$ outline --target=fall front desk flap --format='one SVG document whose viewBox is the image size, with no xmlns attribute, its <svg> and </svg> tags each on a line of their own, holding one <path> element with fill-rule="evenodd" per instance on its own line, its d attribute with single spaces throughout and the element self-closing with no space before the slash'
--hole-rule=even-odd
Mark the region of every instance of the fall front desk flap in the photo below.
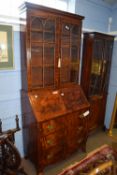
<svg viewBox="0 0 117 175">
<path fill-rule="evenodd" d="M 75 86 L 67 88 L 63 88 L 56 90 L 49 89 L 43 90 L 33 90 L 33 91 L 28 93 L 29 98 L 32 108 L 33 111 L 38 122 L 40 122 L 56 117 L 69 113 L 76 111 L 77 111 L 88 108 L 89 106 L 89 104 L 80 86 L 79 85 L 75 85 Z"/>
</svg>

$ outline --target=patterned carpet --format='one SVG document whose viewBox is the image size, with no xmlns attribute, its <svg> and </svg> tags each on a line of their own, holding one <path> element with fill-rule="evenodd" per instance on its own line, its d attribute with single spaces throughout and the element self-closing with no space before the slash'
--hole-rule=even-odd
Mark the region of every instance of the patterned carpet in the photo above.
<svg viewBox="0 0 117 175">
<path fill-rule="evenodd" d="M 59 175 L 86 175 L 90 174 L 90 173 L 93 169 L 97 170 L 97 174 L 104 175 L 115 175 L 113 174 L 117 175 L 117 150 L 112 149 L 112 147 L 107 145 L 104 145 L 96 149 L 90 153 L 83 159 L 77 163 L 73 164 L 75 165 L 69 166 L 66 168 L 67 169 L 58 174 Z M 105 163 L 108 163 L 109 161 L 113 163 L 111 164 L 107 164 L 107 167 L 103 167 L 105 168 L 101 170 L 101 165 Z M 113 168 L 111 168 L 111 166 L 108 165 L 113 165 Z M 100 169 L 98 168 L 96 167 L 100 167 Z"/>
</svg>

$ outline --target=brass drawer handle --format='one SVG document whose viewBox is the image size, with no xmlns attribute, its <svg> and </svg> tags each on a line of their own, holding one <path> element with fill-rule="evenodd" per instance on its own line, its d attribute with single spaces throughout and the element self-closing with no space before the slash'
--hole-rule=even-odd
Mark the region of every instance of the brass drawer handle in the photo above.
<svg viewBox="0 0 117 175">
<path fill-rule="evenodd" d="M 52 125 L 48 125 L 47 127 L 50 131 L 51 130 L 54 128 Z"/>
<path fill-rule="evenodd" d="M 84 127 L 79 127 L 78 130 L 82 130 L 83 128 Z"/>
<path fill-rule="evenodd" d="M 51 159 L 53 156 L 53 154 L 49 154 L 47 157 L 47 159 Z"/>
<path fill-rule="evenodd" d="M 79 143 L 79 144 L 83 142 L 83 138 L 80 139 L 76 142 Z"/>
<path fill-rule="evenodd" d="M 84 118 L 83 114 L 81 114 L 80 116 L 79 114 L 79 118 L 82 118 L 80 119 Z"/>
<path fill-rule="evenodd" d="M 83 132 L 83 127 L 79 127 L 77 130 L 77 134 L 81 133 L 82 130 Z"/>
<path fill-rule="evenodd" d="M 86 118 L 89 114 L 90 113 L 88 109 L 87 111 L 86 111 L 78 117 L 82 118 Z"/>
<path fill-rule="evenodd" d="M 51 140 L 47 140 L 47 144 L 52 145 L 53 142 Z"/>
</svg>

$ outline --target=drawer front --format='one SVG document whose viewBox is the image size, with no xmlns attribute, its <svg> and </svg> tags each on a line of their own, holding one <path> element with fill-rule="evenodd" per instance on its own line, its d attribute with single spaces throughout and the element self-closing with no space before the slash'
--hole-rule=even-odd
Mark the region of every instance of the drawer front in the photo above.
<svg viewBox="0 0 117 175">
<path fill-rule="evenodd" d="M 66 150 L 68 150 L 66 152 L 68 155 L 76 151 L 81 147 L 82 147 L 84 141 L 85 141 L 83 137 L 79 138 L 75 137 L 77 138 L 73 138 L 73 140 L 69 140 L 71 139 L 67 140 L 68 142 L 67 141 L 67 146 Z"/>
<path fill-rule="evenodd" d="M 48 164 L 51 164 L 49 163 L 54 162 L 60 159 L 61 159 L 63 151 L 63 150 L 62 146 L 61 148 L 56 147 L 51 150 L 47 152 L 46 151 L 46 156 L 45 157 Z"/>
<path fill-rule="evenodd" d="M 84 147 L 82 146 L 86 143 L 87 137 L 87 118 L 83 116 L 83 112 L 84 114 L 86 112 L 86 108 L 82 110 L 78 111 L 71 114 L 63 115 L 65 116 L 60 117 L 41 123 L 40 124 L 41 128 L 40 133 L 39 142 L 41 146 L 40 151 L 41 149 L 41 158 L 40 160 L 42 164 L 48 165 L 53 163 L 59 160 L 63 159 L 72 153 L 73 153 L 78 150 L 78 149 Z"/>
<path fill-rule="evenodd" d="M 66 123 L 65 121 L 66 128 L 69 124 L 71 127 L 76 126 L 79 124 L 80 125 L 84 125 L 86 122 L 89 116 L 89 110 L 84 109 L 82 110 L 81 110 L 77 112 L 72 113 L 66 116 Z"/>
<path fill-rule="evenodd" d="M 76 128 L 72 127 L 74 128 L 69 128 L 67 131 L 67 135 L 66 136 L 67 144 L 69 141 L 71 145 L 73 142 L 77 144 L 78 142 L 78 140 L 82 140 L 82 138 L 85 138 L 87 134 L 87 133 L 83 125 L 78 125 Z"/>
<path fill-rule="evenodd" d="M 73 134 L 79 135 L 86 131 L 86 122 L 88 122 L 84 119 L 79 117 L 81 116 L 79 115 L 82 115 L 82 113 L 77 113 L 79 112 L 75 113 L 74 113 L 68 116 L 67 115 L 66 129 L 67 127 L 68 136 L 69 134 L 72 135 L 72 134 L 75 135 Z"/>
<path fill-rule="evenodd" d="M 86 143 L 87 135 L 87 119 L 84 117 L 82 117 L 83 113 L 87 110 L 82 110 L 77 112 L 70 114 L 72 115 L 67 116 L 66 128 L 67 132 L 66 137 L 67 147 L 66 151 L 68 155 L 74 152 L 84 145 L 85 141 Z"/>
<path fill-rule="evenodd" d="M 64 145 L 65 139 L 65 134 L 62 132 L 56 132 L 58 133 L 50 134 L 45 136 L 41 136 L 40 141 L 41 141 L 42 149 L 43 150 L 47 150 L 48 148 L 53 147 L 56 145 Z"/>
<path fill-rule="evenodd" d="M 60 117 L 46 122 L 41 123 L 40 126 L 40 131 L 44 134 L 42 135 L 46 135 L 56 131 L 56 132 L 60 130 L 63 130 L 65 126 L 64 125 L 64 118 L 62 117 Z"/>
<path fill-rule="evenodd" d="M 42 163 L 45 165 L 49 165 L 49 164 L 57 162 L 58 160 L 62 160 L 64 157 L 64 148 L 60 146 L 58 146 L 58 145 L 50 149 L 46 150 L 43 152 L 43 157 L 42 155 L 40 162 L 41 160 L 41 164 Z"/>
<path fill-rule="evenodd" d="M 82 136 L 86 135 L 86 131 L 82 125 L 80 126 L 79 126 L 76 128 L 74 128 L 68 129 L 66 133 L 67 133 L 66 136 L 67 140 L 68 139 L 74 140 L 73 139 L 84 137 Z"/>
</svg>

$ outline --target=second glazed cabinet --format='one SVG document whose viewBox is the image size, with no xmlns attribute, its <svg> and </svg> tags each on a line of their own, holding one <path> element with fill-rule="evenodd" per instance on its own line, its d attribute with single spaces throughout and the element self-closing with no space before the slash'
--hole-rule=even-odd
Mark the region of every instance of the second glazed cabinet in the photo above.
<svg viewBox="0 0 117 175">
<path fill-rule="evenodd" d="M 114 37 L 112 36 L 96 32 L 92 32 L 90 33 L 84 33 L 83 50 L 82 72 L 81 80 L 81 84 L 86 96 L 89 100 L 91 105 L 91 121 L 89 124 L 90 131 L 94 130 L 95 129 L 100 126 L 104 125 L 104 121 L 106 104 L 108 89 L 110 70 L 112 57 L 112 53 Z"/>
</svg>

